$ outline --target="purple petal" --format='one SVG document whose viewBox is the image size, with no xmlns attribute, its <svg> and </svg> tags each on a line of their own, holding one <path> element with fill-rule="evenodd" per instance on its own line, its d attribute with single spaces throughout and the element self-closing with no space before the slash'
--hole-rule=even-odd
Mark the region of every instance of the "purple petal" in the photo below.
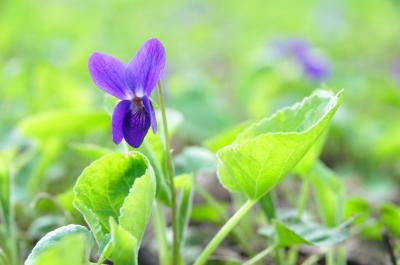
<svg viewBox="0 0 400 265">
<path fill-rule="evenodd" d="M 165 50 L 161 42 L 157 39 L 153 38 L 145 42 L 143 45 L 129 64 L 126 70 L 126 76 L 127 84 L 132 91 L 136 96 L 141 97 L 145 95 L 150 96 L 153 89 L 156 85 L 161 76 L 165 63 Z"/>
<path fill-rule="evenodd" d="M 315 54 L 310 53 L 306 56 L 302 58 L 299 58 L 304 70 L 305 74 L 310 78 L 314 80 L 321 80 L 325 79 L 329 77 L 331 71 L 330 69 L 330 65 L 326 58 Z"/>
<path fill-rule="evenodd" d="M 126 65 L 117 59 L 111 56 L 96 52 L 90 56 L 88 63 L 88 67 L 92 78 L 95 84 L 103 90 L 112 95 L 120 99 L 128 99 L 126 91 L 125 80 L 125 73 Z"/>
<path fill-rule="evenodd" d="M 310 45 L 305 40 L 299 39 L 294 39 L 289 42 L 289 48 L 296 56 L 301 57 L 306 55 L 310 50 Z"/>
<path fill-rule="evenodd" d="M 139 147 L 143 141 L 145 137 L 150 126 L 150 117 L 144 107 L 140 107 L 134 106 L 135 109 L 127 113 L 124 119 L 123 126 L 123 130 L 124 138 L 129 145 L 135 148 Z"/>
<path fill-rule="evenodd" d="M 123 122 L 125 117 L 130 110 L 131 102 L 127 100 L 123 100 L 118 103 L 114 109 L 112 117 L 112 138 L 115 144 L 119 144 L 122 141 L 123 137 Z"/>
<path fill-rule="evenodd" d="M 142 99 L 142 100 L 144 107 L 149 115 L 150 116 L 150 120 L 153 133 L 155 134 L 157 130 L 157 124 L 154 109 L 152 104 L 148 97 L 144 96 Z"/>
</svg>

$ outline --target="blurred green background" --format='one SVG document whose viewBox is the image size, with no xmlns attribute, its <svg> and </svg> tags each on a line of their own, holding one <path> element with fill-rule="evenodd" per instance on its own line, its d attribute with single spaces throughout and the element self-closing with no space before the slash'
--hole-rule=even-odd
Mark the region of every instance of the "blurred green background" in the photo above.
<svg viewBox="0 0 400 265">
<path fill-rule="evenodd" d="M 99 51 L 110 54 L 127 63 L 143 42 L 152 37 L 158 37 L 167 49 L 167 67 L 163 80 L 166 89 L 168 106 L 182 113 L 184 121 L 173 142 L 178 152 L 183 146 L 199 144 L 244 121 L 267 116 L 280 107 L 294 103 L 317 88 L 326 87 L 336 91 L 345 88 L 344 104 L 336 116 L 324 147 L 322 159 L 342 176 L 347 177 L 351 192 L 369 199 L 390 199 L 399 202 L 400 154 L 400 0 L 326 0 L 234 1 L 230 0 L 210 1 L 159 1 L 32 0 L 0 0 L 0 150 L 13 158 L 13 171 L 19 172 L 15 175 L 18 219 L 19 226 L 26 229 L 25 237 L 29 240 L 37 239 L 54 224 L 54 220 L 32 223 L 41 213 L 40 208 L 35 212 L 28 210 L 25 204 L 41 191 L 68 197 L 70 188 L 81 170 L 105 148 L 115 148 L 110 135 L 110 121 L 105 107 L 111 103 L 92 82 L 87 69 L 87 60 L 92 52 Z M 330 68 L 330 74 L 322 80 L 314 80 L 304 72 L 301 63 L 292 55 L 280 54 L 277 43 L 288 42 L 294 39 L 307 42 L 316 54 L 323 56 Z"/>
</svg>

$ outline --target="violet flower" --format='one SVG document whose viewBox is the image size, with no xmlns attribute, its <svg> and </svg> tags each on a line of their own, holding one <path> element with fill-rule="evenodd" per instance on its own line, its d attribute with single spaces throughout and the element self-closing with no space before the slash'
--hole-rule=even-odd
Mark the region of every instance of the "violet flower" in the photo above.
<svg viewBox="0 0 400 265">
<path fill-rule="evenodd" d="M 395 61 L 392 66 L 392 75 L 395 80 L 400 87 L 400 59 L 399 59 Z"/>
<path fill-rule="evenodd" d="M 327 59 L 323 55 L 318 53 L 306 42 L 302 40 L 292 40 L 289 44 L 289 50 L 295 57 L 302 67 L 304 72 L 309 78 L 313 80 L 320 81 L 325 79 L 329 77 L 331 71 L 329 63 Z"/>
<path fill-rule="evenodd" d="M 121 100 L 115 107 L 112 116 L 112 138 L 115 144 L 119 144 L 124 139 L 131 146 L 135 148 L 140 147 L 151 125 L 154 134 L 156 132 L 157 126 L 154 109 L 150 97 L 153 90 L 160 78 L 164 68 L 165 62 L 165 50 L 161 42 L 157 39 L 151 39 L 146 41 L 131 61 L 127 65 L 112 56 L 97 52 L 93 53 L 89 59 L 88 65 L 91 76 L 95 84 L 104 91 Z"/>
</svg>

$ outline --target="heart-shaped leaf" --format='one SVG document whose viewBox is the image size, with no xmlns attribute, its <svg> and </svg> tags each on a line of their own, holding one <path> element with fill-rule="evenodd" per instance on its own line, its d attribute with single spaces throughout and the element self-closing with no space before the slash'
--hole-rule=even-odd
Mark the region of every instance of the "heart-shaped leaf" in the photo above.
<svg viewBox="0 0 400 265">
<path fill-rule="evenodd" d="M 78 225 L 66 225 L 50 232 L 40 239 L 29 255 L 24 264 L 27 265 L 47 265 L 49 264 L 66 265 L 74 264 L 79 265 L 84 265 L 88 264 L 88 255 L 90 250 L 91 234 L 85 227 Z"/>
<path fill-rule="evenodd" d="M 101 249 L 107 244 L 110 238 L 110 231 L 109 220 L 110 216 L 114 220 L 132 235 L 139 244 L 150 216 L 155 195 L 155 179 L 153 171 L 148 161 L 144 156 L 137 152 L 131 152 L 127 155 L 120 152 L 116 152 L 107 155 L 95 161 L 84 170 L 78 180 L 74 188 L 74 206 L 82 213 L 94 234 L 96 239 L 99 244 Z"/>
<path fill-rule="evenodd" d="M 272 189 L 303 157 L 328 126 L 341 101 L 341 91 L 336 95 L 326 91 L 318 91 L 301 102 L 280 111 L 270 117 L 250 126 L 240 133 L 235 141 L 217 152 L 218 162 L 217 172 L 221 183 L 229 190 L 235 192 L 241 192 L 251 199 L 257 199 Z"/>
</svg>

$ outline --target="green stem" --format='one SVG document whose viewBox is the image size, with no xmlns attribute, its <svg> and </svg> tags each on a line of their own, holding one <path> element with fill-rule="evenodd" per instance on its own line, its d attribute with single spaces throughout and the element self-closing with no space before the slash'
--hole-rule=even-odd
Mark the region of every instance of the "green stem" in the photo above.
<svg viewBox="0 0 400 265">
<path fill-rule="evenodd" d="M 167 238 L 166 225 L 162 208 L 161 204 L 160 204 L 156 202 L 155 205 L 155 210 L 153 216 L 153 222 L 155 233 L 157 239 L 159 252 L 159 263 L 162 265 L 170 265 L 170 260 L 168 242 Z"/>
<path fill-rule="evenodd" d="M 312 265 L 316 263 L 317 263 L 320 258 L 318 254 L 315 254 L 311 256 L 306 259 L 301 265 Z"/>
<path fill-rule="evenodd" d="M 338 265 L 346 265 L 346 256 L 345 247 L 343 243 L 342 244 L 338 246 L 338 254 L 337 252 Z"/>
<path fill-rule="evenodd" d="M 210 256 L 216 249 L 223 240 L 235 226 L 248 212 L 257 202 L 257 200 L 248 200 L 224 225 L 209 243 L 197 259 L 194 265 L 204 265 Z"/>
<path fill-rule="evenodd" d="M 180 259 L 180 251 L 178 235 L 177 211 L 176 202 L 176 195 L 174 181 L 172 160 L 171 153 L 170 142 L 167 119 L 166 114 L 166 110 L 161 82 L 162 81 L 158 81 L 158 89 L 159 103 L 162 115 L 163 125 L 163 129 L 165 145 L 164 154 L 165 152 L 165 160 L 169 182 L 169 186 L 171 193 L 171 208 L 173 236 L 173 246 L 172 264 L 177 265 Z"/>
<path fill-rule="evenodd" d="M 195 189 L 198 194 L 209 204 L 217 210 L 222 217 L 224 222 L 226 222 L 230 219 L 226 211 L 214 197 L 210 194 L 202 187 L 199 185 L 195 185 Z M 250 256 L 254 255 L 254 253 L 248 239 L 246 239 L 246 237 L 242 230 L 241 231 L 240 227 L 235 227 L 232 231 L 232 233 L 235 238 L 242 246 L 244 251 Z"/>
<path fill-rule="evenodd" d="M 285 250 L 282 248 L 277 248 L 276 252 L 276 256 L 277 264 L 280 265 L 284 265 L 286 264 L 285 259 Z"/>
<path fill-rule="evenodd" d="M 333 248 L 331 248 L 331 250 L 330 248 L 326 254 L 326 264 L 329 265 L 335 265 L 334 254 Z"/>
<path fill-rule="evenodd" d="M 289 251 L 288 258 L 288 263 L 289 265 L 293 265 L 297 264 L 298 250 L 299 247 L 297 246 L 292 246 Z"/>
<path fill-rule="evenodd" d="M 268 255 L 275 249 L 276 245 L 275 244 L 267 248 L 246 262 L 242 264 L 244 265 L 250 265 L 255 263 L 259 261 Z"/>
</svg>

